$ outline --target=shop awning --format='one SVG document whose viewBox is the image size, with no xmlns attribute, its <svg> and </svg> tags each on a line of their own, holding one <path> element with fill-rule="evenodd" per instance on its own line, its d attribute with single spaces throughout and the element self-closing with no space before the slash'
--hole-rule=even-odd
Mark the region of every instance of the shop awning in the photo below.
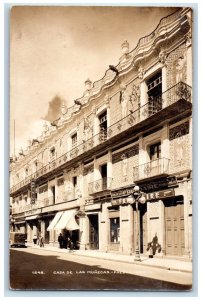
<svg viewBox="0 0 202 300">
<path fill-rule="evenodd" d="M 76 210 L 69 210 L 64 212 L 63 213 L 63 214 L 59 221 L 54 228 L 54 230 L 61 229 L 74 230 L 78 230 L 79 228 L 79 227 L 75 219 Z"/>
<path fill-rule="evenodd" d="M 17 224 L 15 225 L 20 224 L 26 223 L 25 222 L 25 220 L 19 220 L 21 221 L 16 220 L 15 222 L 14 220 L 14 224 Z"/>
<path fill-rule="evenodd" d="M 50 224 L 47 229 L 47 231 L 53 230 L 54 228 L 54 227 L 60 219 L 63 213 L 64 212 L 57 212 L 55 216 Z"/>
<path fill-rule="evenodd" d="M 35 216 L 30 216 L 25 218 L 26 221 L 31 220 L 33 220 L 39 218 L 39 215 L 33 215 Z"/>
</svg>

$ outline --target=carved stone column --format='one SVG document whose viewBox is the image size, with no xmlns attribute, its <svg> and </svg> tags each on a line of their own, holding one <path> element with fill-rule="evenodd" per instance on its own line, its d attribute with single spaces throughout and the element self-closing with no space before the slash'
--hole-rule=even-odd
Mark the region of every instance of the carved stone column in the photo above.
<svg viewBox="0 0 202 300">
<path fill-rule="evenodd" d="M 146 119 L 145 118 L 145 114 L 144 116 L 145 109 L 145 105 L 148 101 L 147 93 L 146 84 L 144 80 L 144 75 L 145 73 L 143 68 L 141 66 L 138 70 L 138 76 L 141 81 L 140 84 L 140 120 Z"/>
<path fill-rule="evenodd" d="M 186 42 L 187 56 L 186 54 L 187 58 L 187 84 L 191 86 L 192 86 L 192 71 L 193 73 L 192 68 L 192 38 L 191 29 L 187 34 L 186 38 Z"/>
<path fill-rule="evenodd" d="M 162 108 L 166 107 L 167 105 L 166 96 L 166 92 L 164 95 L 164 93 L 167 89 L 167 65 L 166 63 L 167 55 L 166 51 L 162 50 L 161 52 L 160 50 L 159 57 L 159 61 L 161 62 L 162 66 L 162 95 L 163 93 L 162 102 L 163 100 L 162 104 Z"/>
</svg>

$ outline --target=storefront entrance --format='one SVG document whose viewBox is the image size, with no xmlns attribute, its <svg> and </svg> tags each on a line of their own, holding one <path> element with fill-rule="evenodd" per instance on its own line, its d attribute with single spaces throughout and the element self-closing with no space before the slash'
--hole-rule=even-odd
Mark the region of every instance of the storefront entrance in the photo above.
<svg viewBox="0 0 202 300">
<path fill-rule="evenodd" d="M 50 239 L 50 232 L 48 231 L 47 230 L 48 227 L 50 222 L 48 218 L 46 218 L 45 221 L 45 232 L 44 243 L 48 244 Z"/>
<path fill-rule="evenodd" d="M 185 245 L 184 238 L 184 207 L 183 198 L 174 198 L 166 201 L 164 201 L 165 209 L 165 251 L 167 255 L 175 255 L 180 256 L 184 254 L 184 249 Z"/>
<path fill-rule="evenodd" d="M 93 215 L 88 215 L 89 221 L 89 241 L 90 249 L 98 249 L 99 247 L 99 239 L 98 222 L 98 214 L 91 214 Z"/>
<path fill-rule="evenodd" d="M 142 205 L 140 209 L 140 253 L 144 253 L 146 252 L 147 244 L 148 241 L 146 240 L 148 239 L 147 236 L 147 209 L 146 205 Z"/>
</svg>

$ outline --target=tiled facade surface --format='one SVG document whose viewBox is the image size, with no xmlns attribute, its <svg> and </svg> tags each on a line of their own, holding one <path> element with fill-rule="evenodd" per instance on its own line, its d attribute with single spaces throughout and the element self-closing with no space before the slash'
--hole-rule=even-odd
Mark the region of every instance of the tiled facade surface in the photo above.
<svg viewBox="0 0 202 300">
<path fill-rule="evenodd" d="M 47 233 L 47 228 L 57 212 L 76 209 L 78 216 L 79 231 L 77 236 L 81 249 L 90 249 L 134 254 L 138 238 L 138 226 L 139 226 L 140 253 L 150 253 L 147 245 L 157 238 L 161 249 L 154 255 L 192 255 L 192 184 L 191 173 L 192 167 L 191 158 L 192 144 L 191 109 L 191 76 L 192 60 L 189 22 L 191 11 L 185 8 L 166 18 L 162 19 L 155 32 L 141 39 L 136 48 L 122 57 L 118 66 L 119 77 L 109 69 L 101 80 L 94 83 L 89 82 L 82 98 L 76 100 L 83 105 L 76 104 L 70 108 L 61 108 L 61 118 L 52 126 L 45 124 L 42 134 L 20 155 L 15 163 L 11 163 L 11 194 L 12 216 L 11 224 L 16 231 L 27 232 L 29 242 L 34 234 L 41 231 L 45 237 L 47 243 L 56 244 L 59 231 L 52 230 Z M 149 114 L 148 93 L 148 81 L 157 73 L 161 74 L 162 85 L 161 105 L 160 110 Z M 135 183 L 146 193 L 146 205 L 138 204 L 138 216 L 135 205 L 131 201 L 131 196 Z M 172 237 L 173 224 L 177 221 L 180 232 L 177 241 L 178 252 L 174 249 Z M 107 130 L 104 136 L 100 134 L 99 117 L 106 112 Z M 151 161 L 151 147 L 154 143 L 160 145 L 160 154 L 155 158 L 155 162 Z M 31 178 L 36 180 L 36 189 L 37 199 L 33 204 L 30 186 Z M 72 149 L 72 137 L 77 134 L 76 141 Z M 165 25 L 167 29 L 167 35 L 162 32 Z M 137 227 L 137 216 L 140 219 Z M 176 214 L 176 220 L 171 218 Z"/>
<path fill-rule="evenodd" d="M 169 136 L 170 144 L 170 172 L 172 173 L 180 171 L 187 170 L 191 169 L 191 162 L 192 158 L 191 149 L 191 134 L 190 129 L 189 120 L 187 121 L 182 123 L 174 127 L 170 128 Z"/>
</svg>

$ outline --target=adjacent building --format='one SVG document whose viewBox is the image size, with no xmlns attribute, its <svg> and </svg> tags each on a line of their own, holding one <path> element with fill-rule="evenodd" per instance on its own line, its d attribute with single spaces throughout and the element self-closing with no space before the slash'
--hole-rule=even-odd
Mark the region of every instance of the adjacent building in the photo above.
<svg viewBox="0 0 202 300">
<path fill-rule="evenodd" d="M 82 97 L 74 101 L 74 105 L 69 108 L 61 106 L 61 117 L 50 124 L 45 124 L 41 136 L 33 140 L 29 147 L 10 163 L 10 193 L 12 209 L 11 222 L 12 230 L 27 233 L 29 242 L 32 242 L 32 235 L 42 233 L 46 244 L 58 246 L 58 236 L 60 232 L 66 237 L 70 236 L 78 248 L 129 254 L 134 254 L 138 238 L 141 254 L 148 254 L 150 246 L 156 245 L 155 255 L 192 256 L 192 11 L 188 8 L 181 8 L 174 13 L 162 19 L 156 29 L 150 34 L 140 39 L 135 49 L 129 51 L 129 44 L 126 40 L 122 45 L 122 54 L 117 65 L 109 67 L 102 79 L 93 83 L 88 79 L 85 83 L 85 91 Z M 138 185 L 147 202 L 138 204 L 138 218 L 133 196 L 133 188 Z"/>
</svg>

